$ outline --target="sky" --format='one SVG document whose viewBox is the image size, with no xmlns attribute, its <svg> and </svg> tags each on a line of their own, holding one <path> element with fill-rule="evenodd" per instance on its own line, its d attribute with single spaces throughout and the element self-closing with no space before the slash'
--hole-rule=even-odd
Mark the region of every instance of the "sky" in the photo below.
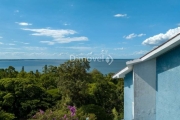
<svg viewBox="0 0 180 120">
<path fill-rule="evenodd" d="M 179 15 L 180 7 L 180 1 L 176 0 L 150 0 L 152 1 L 140 0 L 137 1 L 133 0 L 0 0 L 0 59 L 67 59 L 71 57 L 75 58 L 82 57 L 96 57 L 103 58 L 105 55 L 110 56 L 115 59 L 134 59 L 139 57 L 156 47 L 180 32 L 180 19 Z"/>
</svg>

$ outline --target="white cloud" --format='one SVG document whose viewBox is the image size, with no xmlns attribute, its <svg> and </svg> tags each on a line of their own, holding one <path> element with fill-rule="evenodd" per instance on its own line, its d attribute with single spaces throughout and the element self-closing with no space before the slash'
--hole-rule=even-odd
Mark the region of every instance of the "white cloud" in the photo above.
<svg viewBox="0 0 180 120">
<path fill-rule="evenodd" d="M 0 54 L 11 54 L 12 55 L 26 53 L 24 52 L 0 52 Z"/>
<path fill-rule="evenodd" d="M 101 54 L 107 54 L 108 52 L 108 50 L 101 50 Z"/>
<path fill-rule="evenodd" d="M 131 39 L 137 36 L 137 35 L 133 33 L 127 36 L 124 36 L 125 39 Z"/>
<path fill-rule="evenodd" d="M 68 53 L 60 53 L 57 55 L 61 56 L 64 55 L 68 55 Z"/>
<path fill-rule="evenodd" d="M 65 23 L 62 25 L 66 26 L 71 25 L 69 23 Z"/>
<path fill-rule="evenodd" d="M 72 37 L 62 38 L 58 38 L 54 40 L 55 42 L 60 43 L 68 43 L 76 41 L 88 41 L 88 38 L 83 36 L 81 37 Z"/>
<path fill-rule="evenodd" d="M 14 12 L 19 13 L 19 10 L 15 10 Z"/>
<path fill-rule="evenodd" d="M 92 52 L 91 52 L 86 55 L 92 55 L 94 53 Z"/>
<path fill-rule="evenodd" d="M 21 42 L 17 41 L 14 41 L 12 42 L 24 44 L 26 45 L 31 43 Z"/>
<path fill-rule="evenodd" d="M 21 43 L 26 45 L 30 43 L 21 42 Z"/>
<path fill-rule="evenodd" d="M 14 22 L 17 23 L 17 24 L 22 26 L 26 26 L 33 25 L 31 23 L 23 22 Z"/>
<path fill-rule="evenodd" d="M 73 35 L 78 33 L 77 32 L 73 30 L 65 30 L 63 29 L 55 30 L 47 28 L 45 29 L 22 29 L 25 30 L 34 32 L 34 33 L 30 35 L 39 36 L 43 36 L 52 37 L 53 39 L 53 41 L 51 42 L 58 43 L 69 43 L 75 41 L 88 41 L 88 38 L 84 36 L 76 37 L 69 37 L 69 35 Z M 43 43 L 47 43 L 49 42 L 45 42 Z"/>
<path fill-rule="evenodd" d="M 147 35 L 142 33 L 136 36 L 141 37 Z"/>
<path fill-rule="evenodd" d="M 0 40 L 2 38 L 4 38 L 0 36 Z"/>
<path fill-rule="evenodd" d="M 40 41 L 40 43 L 47 43 L 49 45 L 54 45 L 55 43 L 56 42 L 48 41 Z"/>
<path fill-rule="evenodd" d="M 180 23 L 176 24 L 179 26 L 180 26 Z"/>
<path fill-rule="evenodd" d="M 80 50 L 89 50 L 93 48 L 91 47 L 58 47 L 61 48 L 69 49 Z"/>
<path fill-rule="evenodd" d="M 147 34 L 140 33 L 142 34 L 137 34 L 133 33 L 131 34 L 130 34 L 126 36 L 125 36 L 122 38 L 128 39 L 132 39 L 132 38 L 145 36 Z"/>
<path fill-rule="evenodd" d="M 149 51 L 143 50 L 139 50 L 141 51 L 137 51 L 132 54 L 134 55 L 140 55 L 145 54 Z"/>
<path fill-rule="evenodd" d="M 29 46 L 31 47 L 23 47 L 24 49 L 29 50 L 42 51 L 48 49 L 45 47 L 35 47 Z"/>
<path fill-rule="evenodd" d="M 118 14 L 114 15 L 114 17 L 126 17 L 128 15 L 126 14 Z"/>
<path fill-rule="evenodd" d="M 0 42 L 0 45 L 5 43 Z"/>
<path fill-rule="evenodd" d="M 114 50 L 124 50 L 124 48 L 122 47 L 120 48 L 114 48 Z"/>
<path fill-rule="evenodd" d="M 166 41 L 167 40 L 171 38 L 179 33 L 180 33 L 180 27 L 176 27 L 178 28 L 168 30 L 167 32 L 163 34 L 163 33 L 158 34 L 148 38 L 141 43 L 144 45 L 151 45 L 155 46 L 161 44 L 161 43 Z"/>
<path fill-rule="evenodd" d="M 61 59 L 59 58 L 65 59 L 69 58 L 69 54 L 67 53 L 48 53 L 40 51 L 39 52 L 35 51 L 29 52 L 31 51 L 22 51 L 24 52 L 15 51 L 15 50 L 14 48 L 14 52 L 12 48 L 12 51 L 6 51 L 8 50 L 4 51 L 0 51 L 0 59 L 25 59 L 23 58 L 30 59 L 50 59 L 48 58 L 57 59 Z"/>
</svg>

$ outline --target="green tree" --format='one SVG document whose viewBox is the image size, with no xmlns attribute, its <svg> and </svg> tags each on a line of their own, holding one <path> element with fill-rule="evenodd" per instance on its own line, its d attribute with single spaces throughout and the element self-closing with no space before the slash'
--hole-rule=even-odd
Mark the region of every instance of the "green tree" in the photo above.
<svg viewBox="0 0 180 120">
<path fill-rule="evenodd" d="M 87 88 L 87 84 L 89 80 L 89 74 L 87 72 L 89 69 L 90 68 L 89 63 L 86 59 L 82 59 L 84 60 L 80 60 L 68 61 L 63 64 L 62 63 L 58 69 L 59 73 L 59 87 L 64 99 L 69 98 L 70 98 L 71 103 L 76 105 L 77 106 L 81 106 L 79 105 L 85 104 L 86 100 L 85 91 Z"/>
<path fill-rule="evenodd" d="M 61 98 L 57 95 L 56 91 L 52 91 L 50 92 L 55 92 L 50 94 L 40 85 L 39 86 L 39 81 L 31 79 L 19 78 L 5 78 L 0 80 L 0 105 L 3 110 L 13 114 L 19 119 L 20 118 L 27 118 L 31 116 L 39 109 L 46 109 L 55 105 L 55 101 L 59 100 Z M 57 98 L 52 98 L 55 97 Z M 54 97 L 53 95 L 54 93 Z"/>
<path fill-rule="evenodd" d="M 43 71 L 42 71 L 45 75 L 47 73 L 48 69 L 47 65 L 46 64 L 43 68 Z"/>
<path fill-rule="evenodd" d="M 13 66 L 10 66 L 6 69 L 5 70 L 6 77 L 11 78 L 16 78 L 16 77 L 18 73 Z"/>
<path fill-rule="evenodd" d="M 14 114 L 10 113 L 8 113 L 0 109 L 0 120 L 14 120 L 15 118 Z"/>
<path fill-rule="evenodd" d="M 7 77 L 6 76 L 5 69 L 0 69 L 0 79 Z"/>
<path fill-rule="evenodd" d="M 0 69 L 0 119 L 4 120 L 10 120 L 16 117 L 16 119 L 26 119 L 30 118 L 41 109 L 47 111 L 44 117 L 47 115 L 51 115 L 52 118 L 57 116 L 62 117 L 67 113 L 67 105 L 75 105 L 77 108 L 77 117 L 81 120 L 85 119 L 87 116 L 91 119 L 106 120 L 115 120 L 123 118 L 123 111 L 124 97 L 123 93 L 124 87 L 123 79 L 112 79 L 113 72 L 105 75 L 103 75 L 99 70 L 95 69 L 90 72 L 89 71 L 90 66 L 88 61 L 85 59 L 77 60 L 77 59 L 73 61 L 68 61 L 58 67 L 50 65 L 50 66 L 45 65 L 41 74 L 37 69 L 35 73 L 32 71 L 28 72 L 24 71 L 24 67 L 22 67 L 22 70 L 18 73 L 13 66 L 9 66 L 8 68 L 4 69 Z M 8 116 L 7 119 L 3 116 Z M 53 115 L 51 112 L 52 109 Z"/>
<path fill-rule="evenodd" d="M 22 66 L 21 72 L 24 72 L 24 66 Z"/>
</svg>

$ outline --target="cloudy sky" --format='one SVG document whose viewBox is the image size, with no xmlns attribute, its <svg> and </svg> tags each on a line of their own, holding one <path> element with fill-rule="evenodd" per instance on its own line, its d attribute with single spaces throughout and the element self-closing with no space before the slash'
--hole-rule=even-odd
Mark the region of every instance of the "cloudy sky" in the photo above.
<svg viewBox="0 0 180 120">
<path fill-rule="evenodd" d="M 114 58 L 126 59 L 127 58 L 138 58 L 147 52 L 180 32 L 180 19 L 179 15 L 180 7 L 180 2 L 177 0 L 156 0 L 151 1 L 139 0 L 140 1 L 130 0 L 12 0 L 0 0 L 0 7 L 0 59 L 58 59 L 69 58 L 70 55 L 81 56 L 83 57 L 88 56 L 99 56 L 102 54 L 110 55 Z"/>
</svg>

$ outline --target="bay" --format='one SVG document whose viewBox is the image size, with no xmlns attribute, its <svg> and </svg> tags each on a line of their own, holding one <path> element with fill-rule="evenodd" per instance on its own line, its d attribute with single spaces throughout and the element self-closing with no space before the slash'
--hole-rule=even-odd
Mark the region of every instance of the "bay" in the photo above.
<svg viewBox="0 0 180 120">
<path fill-rule="evenodd" d="M 33 71 L 35 72 L 37 70 L 40 72 L 42 72 L 44 66 L 47 65 L 60 66 L 58 65 L 62 64 L 68 60 L 66 59 L 1 59 L 0 62 L 0 68 L 8 68 L 8 66 L 14 66 L 17 71 L 21 71 L 23 65 L 26 72 Z M 104 60 L 94 61 L 90 61 L 90 65 L 91 67 L 89 71 L 93 71 L 91 70 L 96 69 L 100 71 L 101 73 L 106 74 L 111 73 L 115 73 L 122 69 L 126 66 L 126 62 L 132 59 L 113 59 L 112 63 L 110 64 L 108 64 L 109 61 Z"/>
</svg>

